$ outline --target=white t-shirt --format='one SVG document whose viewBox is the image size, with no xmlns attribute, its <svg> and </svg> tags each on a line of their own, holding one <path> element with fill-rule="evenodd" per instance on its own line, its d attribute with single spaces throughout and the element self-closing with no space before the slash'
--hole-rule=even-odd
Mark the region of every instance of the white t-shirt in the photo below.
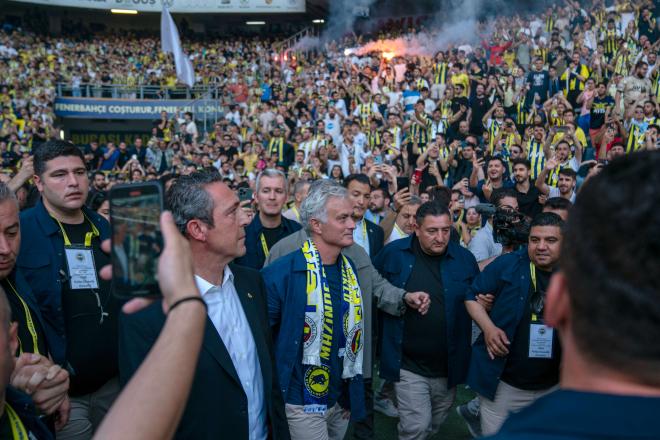
<svg viewBox="0 0 660 440">
<path fill-rule="evenodd" d="M 549 189 L 548 198 L 558 197 L 562 197 L 561 196 L 559 188 L 554 187 L 550 187 Z M 576 199 L 576 195 L 575 191 L 573 191 L 569 200 L 570 200 L 571 203 L 575 203 Z"/>
</svg>

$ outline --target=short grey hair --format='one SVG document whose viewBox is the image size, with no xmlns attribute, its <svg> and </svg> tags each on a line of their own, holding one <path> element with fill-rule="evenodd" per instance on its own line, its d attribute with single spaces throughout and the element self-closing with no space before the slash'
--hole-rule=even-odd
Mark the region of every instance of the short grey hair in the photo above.
<svg viewBox="0 0 660 440">
<path fill-rule="evenodd" d="M 14 192 L 8 187 L 6 183 L 0 182 L 0 203 L 2 203 L 8 200 L 12 200 L 13 201 L 18 205 L 18 201 Z"/>
<path fill-rule="evenodd" d="M 310 182 L 305 180 L 298 180 L 295 184 L 294 186 L 293 193 L 294 196 L 301 192 L 306 185 L 310 185 Z"/>
<path fill-rule="evenodd" d="M 411 195 L 408 204 L 411 205 L 416 206 L 414 205 L 419 205 L 423 204 L 423 201 L 419 196 L 415 195 Z"/>
<path fill-rule="evenodd" d="M 276 169 L 269 168 L 265 169 L 257 176 L 255 189 L 258 193 L 261 185 L 261 178 L 266 177 L 274 178 L 278 177 L 282 178 L 283 182 L 284 182 L 285 192 L 288 193 L 288 181 L 285 174 L 281 171 Z"/>
<path fill-rule="evenodd" d="M 332 180 L 325 179 L 315 181 L 310 185 L 309 192 L 307 196 L 301 205 L 300 212 L 301 223 L 307 232 L 311 232 L 311 220 L 316 219 L 324 223 L 327 222 L 327 203 L 330 198 L 348 198 L 348 191 L 344 187 Z"/>
<path fill-rule="evenodd" d="M 172 212 L 176 226 L 185 237 L 188 222 L 194 219 L 198 219 L 212 227 L 214 226 L 213 218 L 214 202 L 210 194 L 206 191 L 206 187 L 211 184 L 218 182 L 222 182 L 222 178 L 217 170 L 203 170 L 205 171 L 194 172 L 188 175 L 180 176 L 170 188 L 167 194 L 167 206 Z"/>
</svg>

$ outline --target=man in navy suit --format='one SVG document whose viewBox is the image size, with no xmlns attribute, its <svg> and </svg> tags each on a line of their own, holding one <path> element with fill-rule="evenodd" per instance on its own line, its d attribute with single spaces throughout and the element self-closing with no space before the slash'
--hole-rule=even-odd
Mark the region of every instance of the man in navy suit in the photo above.
<svg viewBox="0 0 660 440">
<path fill-rule="evenodd" d="M 260 440 L 268 438 L 289 440 L 289 434 L 282 397 L 276 376 L 264 286 L 261 276 L 258 271 L 228 263 L 245 253 L 245 230 L 247 220 L 239 206 L 239 199 L 221 180 L 220 174 L 212 172 L 199 172 L 180 178 L 168 192 L 169 205 L 179 229 L 189 240 L 197 286 L 208 308 L 208 316 L 203 344 L 189 399 L 175 438 L 215 439 L 222 438 Z M 161 304 L 157 303 L 134 315 L 122 315 L 120 326 L 120 376 L 123 384 L 134 374 L 156 340 L 165 320 Z"/>
<path fill-rule="evenodd" d="M 384 242 L 384 233 L 382 228 L 378 225 L 366 219 L 364 216 L 369 206 L 369 202 L 371 194 L 371 186 L 368 176 L 361 174 L 351 174 L 344 180 L 344 184 L 348 191 L 348 195 L 353 205 L 353 219 L 356 224 L 353 234 L 354 241 L 363 248 L 372 259 L 382 249 Z"/>
</svg>

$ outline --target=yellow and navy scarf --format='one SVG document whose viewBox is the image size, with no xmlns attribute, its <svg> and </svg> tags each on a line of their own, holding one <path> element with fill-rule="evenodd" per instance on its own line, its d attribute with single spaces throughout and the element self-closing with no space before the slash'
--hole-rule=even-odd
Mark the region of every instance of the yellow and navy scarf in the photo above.
<svg viewBox="0 0 660 440">
<path fill-rule="evenodd" d="M 304 385 L 303 395 L 304 409 L 305 413 L 326 413 L 328 401 L 331 369 L 331 351 L 334 337 L 339 339 L 339 357 L 343 359 L 342 379 L 349 379 L 362 374 L 363 348 L 363 327 L 361 290 L 351 264 L 345 256 L 341 255 L 342 295 L 341 316 L 334 316 L 330 289 L 320 257 L 314 244 L 310 238 L 301 247 L 307 265 L 307 275 L 305 320 L 303 332 L 303 350 L 302 363 L 304 367 L 303 379 Z M 341 318 L 343 333 L 334 335 L 334 321 Z"/>
</svg>

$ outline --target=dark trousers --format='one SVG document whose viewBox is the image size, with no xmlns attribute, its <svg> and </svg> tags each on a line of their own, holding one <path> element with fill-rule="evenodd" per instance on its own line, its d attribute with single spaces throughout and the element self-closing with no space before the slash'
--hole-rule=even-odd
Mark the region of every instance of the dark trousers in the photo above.
<svg viewBox="0 0 660 440">
<path fill-rule="evenodd" d="M 373 387 L 372 378 L 364 379 L 365 393 L 366 416 L 365 419 L 355 423 L 353 429 L 353 439 L 358 440 L 374 439 L 374 404 Z"/>
</svg>

